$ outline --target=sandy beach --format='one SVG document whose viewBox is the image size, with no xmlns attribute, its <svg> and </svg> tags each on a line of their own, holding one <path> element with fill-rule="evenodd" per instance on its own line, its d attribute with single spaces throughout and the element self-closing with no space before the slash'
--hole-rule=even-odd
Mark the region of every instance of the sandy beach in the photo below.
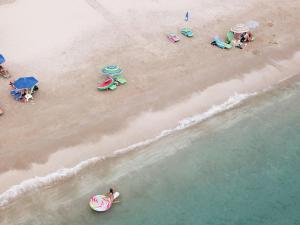
<svg viewBox="0 0 300 225">
<path fill-rule="evenodd" d="M 245 2 L 224 0 L 221 5 L 215 1 L 200 1 L 195 0 L 171 2 L 158 0 L 154 1 L 120 0 L 101 1 L 91 0 L 70 0 L 58 1 L 19 0 L 15 1 L 0 1 L 0 53 L 7 57 L 6 67 L 14 77 L 33 75 L 40 80 L 40 89 L 32 102 L 26 104 L 15 101 L 9 94 L 10 88 L 6 79 L 0 79 L 0 106 L 6 113 L 0 117 L 0 192 L 3 192 L 13 185 L 35 176 L 43 176 L 64 167 L 72 167 L 84 160 L 97 156 L 107 156 L 120 149 L 158 135 L 163 130 L 174 127 L 179 120 L 205 111 L 215 104 L 220 104 L 236 93 L 252 93 L 261 91 L 284 80 L 299 74 L 300 27 L 300 1 L 291 0 L 284 3 L 274 0 L 257 1 L 251 0 Z M 255 31 L 256 40 L 243 49 L 222 50 L 210 45 L 211 38 L 216 35 L 223 37 L 232 25 L 250 20 L 258 21 L 260 25 Z M 104 65 L 116 64 L 123 68 L 128 83 L 114 91 L 100 92 L 96 89 L 97 83 L 104 81 L 99 71 Z M 191 16 L 188 26 L 194 31 L 195 36 L 190 40 L 182 36 L 180 42 L 175 44 L 169 42 L 166 37 L 166 33 L 172 31 L 179 33 L 179 29 L 185 25 L 184 14 L 189 9 Z"/>
</svg>

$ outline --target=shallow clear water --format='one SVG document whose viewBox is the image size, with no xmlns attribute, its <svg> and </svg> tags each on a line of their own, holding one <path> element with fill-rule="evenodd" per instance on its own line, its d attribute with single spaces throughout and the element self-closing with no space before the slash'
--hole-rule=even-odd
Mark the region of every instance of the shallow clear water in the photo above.
<svg viewBox="0 0 300 225">
<path fill-rule="evenodd" d="M 125 224 L 129 225 L 152 224 L 203 224 L 212 225 L 234 224 L 281 225 L 300 224 L 300 95 L 300 86 L 292 88 L 277 90 L 251 100 L 239 108 L 232 110 L 203 123 L 163 139 L 158 142 L 138 151 L 130 153 L 124 156 L 106 160 L 94 166 L 61 184 L 40 189 L 13 203 L 0 213 L 0 224 L 97 224 L 118 225 Z M 94 194 L 105 192 L 110 185 L 115 185 L 121 193 L 120 202 L 115 204 L 111 210 L 105 213 L 96 213 L 90 210 L 88 206 L 89 197 Z"/>
</svg>

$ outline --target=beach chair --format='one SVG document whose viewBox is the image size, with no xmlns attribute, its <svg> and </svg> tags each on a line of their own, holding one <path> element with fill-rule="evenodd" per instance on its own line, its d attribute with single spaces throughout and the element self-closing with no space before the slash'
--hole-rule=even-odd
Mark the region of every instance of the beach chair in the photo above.
<svg viewBox="0 0 300 225">
<path fill-rule="evenodd" d="M 180 31 L 182 35 L 183 35 L 187 37 L 193 37 L 193 32 L 188 28 L 182 28 L 184 29 L 180 29 L 182 30 Z"/>
<path fill-rule="evenodd" d="M 117 84 L 115 83 L 108 88 L 110 90 L 115 90 L 117 88 Z"/>
<path fill-rule="evenodd" d="M 234 33 L 232 31 L 228 31 L 230 32 L 227 32 L 226 38 L 226 42 L 227 44 L 231 44 L 231 43 L 234 38 Z"/>
<path fill-rule="evenodd" d="M 15 95 L 19 92 L 18 91 L 14 89 L 15 90 L 11 90 L 10 93 L 11 95 Z"/>
<path fill-rule="evenodd" d="M 169 33 L 168 32 L 167 37 L 170 41 L 175 43 L 176 42 L 180 41 L 179 35 L 178 37 L 175 33 Z"/>
<path fill-rule="evenodd" d="M 116 76 L 115 79 L 116 82 L 123 85 L 127 83 L 127 81 L 123 76 L 119 75 L 120 76 Z"/>
<path fill-rule="evenodd" d="M 15 100 L 20 101 L 22 98 L 22 94 L 19 92 L 14 95 L 15 99 Z"/>
</svg>

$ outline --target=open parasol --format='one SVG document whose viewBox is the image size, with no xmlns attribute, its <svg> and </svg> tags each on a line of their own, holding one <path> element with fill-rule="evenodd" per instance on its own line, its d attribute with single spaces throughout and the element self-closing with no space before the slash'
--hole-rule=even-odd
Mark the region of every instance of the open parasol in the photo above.
<svg viewBox="0 0 300 225">
<path fill-rule="evenodd" d="M 231 28 L 231 30 L 232 32 L 240 34 L 241 33 L 249 32 L 249 27 L 247 25 L 243 24 L 238 24 L 234 26 Z"/>
<path fill-rule="evenodd" d="M 34 77 L 20 77 L 22 78 L 18 78 L 13 84 L 16 89 L 30 89 L 34 87 L 38 82 L 38 80 Z"/>
<path fill-rule="evenodd" d="M 121 70 L 118 66 L 114 65 L 110 65 L 105 67 L 101 70 L 104 75 L 113 76 L 120 75 L 121 71 L 122 73 L 122 68 Z"/>
</svg>

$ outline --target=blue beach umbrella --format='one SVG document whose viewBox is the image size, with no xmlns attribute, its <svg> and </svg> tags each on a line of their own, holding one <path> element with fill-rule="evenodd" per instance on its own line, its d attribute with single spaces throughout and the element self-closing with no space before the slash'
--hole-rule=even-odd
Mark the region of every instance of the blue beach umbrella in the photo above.
<svg viewBox="0 0 300 225">
<path fill-rule="evenodd" d="M 15 88 L 16 86 L 16 89 L 30 89 L 34 87 L 38 82 L 38 80 L 34 77 L 20 77 L 22 78 L 18 78 L 13 84 Z"/>
<path fill-rule="evenodd" d="M 121 70 L 118 66 L 114 65 L 110 65 L 105 67 L 101 70 L 104 75 L 113 76 L 120 75 L 121 71 L 122 73 L 122 68 Z"/>
<path fill-rule="evenodd" d="M 5 60 L 4 56 L 0 54 L 0 64 L 4 63 L 5 61 Z"/>
</svg>

